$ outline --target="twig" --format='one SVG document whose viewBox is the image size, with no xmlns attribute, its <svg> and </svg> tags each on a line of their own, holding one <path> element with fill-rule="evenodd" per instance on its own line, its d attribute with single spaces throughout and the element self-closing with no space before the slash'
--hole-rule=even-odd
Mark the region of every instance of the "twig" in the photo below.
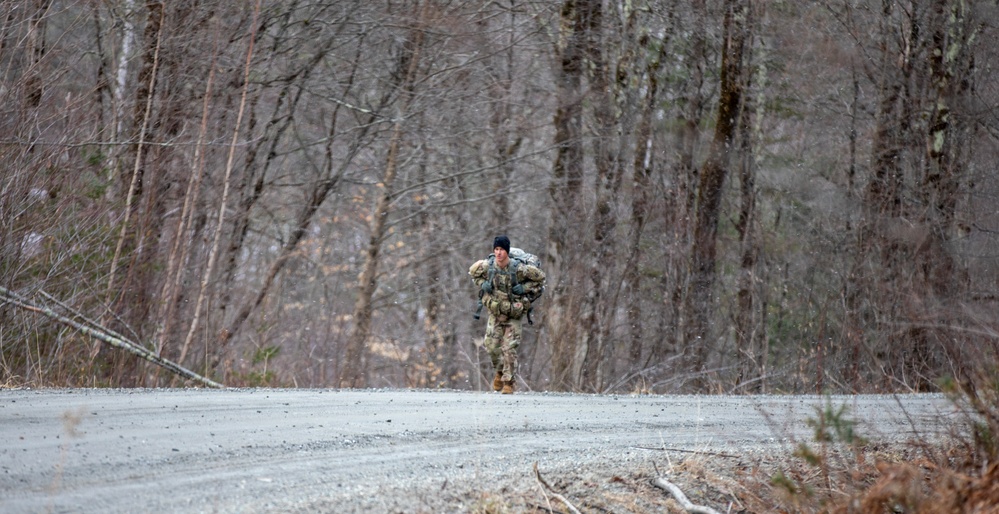
<svg viewBox="0 0 999 514">
<path fill-rule="evenodd" d="M 692 504 L 679 487 L 661 477 L 657 477 L 652 482 L 655 486 L 665 490 L 674 496 L 684 509 L 691 514 L 720 514 L 720 512 L 710 507 Z"/>
<path fill-rule="evenodd" d="M 528 508 L 528 510 L 524 512 L 531 511 L 538 511 L 547 512 L 550 514 L 565 514 L 565 511 L 561 510 L 560 508 L 554 507 L 549 502 L 545 505 L 537 502 L 527 502 L 526 505 Z M 546 501 L 547 501 L 547 496 L 545 497 Z"/>
<path fill-rule="evenodd" d="M 544 497 L 547 508 L 550 513 L 554 512 L 550 499 L 546 490 L 545 489 L 545 482 L 541 478 L 537 467 L 537 463 L 534 463 L 534 468 L 536 480 L 539 488 L 541 492 Z"/>
<path fill-rule="evenodd" d="M 729 458 L 739 458 L 739 456 L 730 454 L 713 452 L 698 450 L 690 450 L 662 447 L 655 447 L 633 446 L 632 449 L 638 449 L 656 451 L 669 451 L 686 453 L 701 454 L 705 455 Z"/>
<path fill-rule="evenodd" d="M 563 503 L 569 510 L 571 512 L 575 514 L 581 514 L 579 510 L 574 507 L 565 497 L 559 494 L 548 484 L 544 480 L 541 476 L 539 471 L 537 462 L 535 462 L 533 466 L 536 479 L 542 486 L 542 491 L 547 488 L 551 492 L 553 497 Z M 546 495 L 546 501 L 547 499 L 547 493 Z"/>
</svg>

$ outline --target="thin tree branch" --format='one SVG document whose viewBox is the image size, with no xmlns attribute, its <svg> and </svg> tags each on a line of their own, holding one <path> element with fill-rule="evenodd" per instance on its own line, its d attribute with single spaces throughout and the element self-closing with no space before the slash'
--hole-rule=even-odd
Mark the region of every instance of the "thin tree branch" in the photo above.
<svg viewBox="0 0 999 514">
<path fill-rule="evenodd" d="M 260 0 L 255 4 L 244 68 L 243 85 L 240 102 L 224 174 L 222 195 L 220 202 L 217 224 L 200 288 L 192 321 L 181 350 L 180 359 L 182 363 L 190 347 L 199 324 L 203 306 L 206 300 L 207 288 L 211 281 L 213 270 L 217 257 L 230 189 L 236 145 L 239 139 L 241 125 L 245 111 L 249 86 L 249 82 L 258 18 L 260 10 Z M 228 343 L 228 338 L 222 338 L 221 343 L 223 347 Z M 217 353 L 221 356 L 222 348 Z"/>
<path fill-rule="evenodd" d="M 159 318 L 161 322 L 160 334 L 155 344 L 157 354 L 162 354 L 175 322 L 175 314 L 185 272 L 184 268 L 190 255 L 193 236 L 187 236 L 196 216 L 194 212 L 200 193 L 205 167 L 204 163 L 205 155 L 203 144 L 207 135 L 213 89 L 218 56 L 219 36 L 218 30 L 214 35 L 209 71 L 205 86 L 201 121 L 197 138 L 191 172 L 180 218 L 177 225 L 177 234 L 167 262 L 166 280 L 163 289 L 163 298 Z"/>
<path fill-rule="evenodd" d="M 633 446 L 630 448 L 638 449 L 656 451 L 668 451 L 686 453 L 691 453 L 695 454 L 729 458 L 738 458 L 738 456 L 730 454 L 697 450 L 688 450 L 673 448 L 659 447 Z"/>
<path fill-rule="evenodd" d="M 534 462 L 533 468 L 537 482 L 542 486 L 542 493 L 546 489 L 552 492 L 551 493 L 552 497 L 563 503 L 569 510 L 571 512 L 575 514 L 581 514 L 577 508 L 563 496 L 555 491 L 541 476 L 539 471 L 537 462 Z M 551 510 L 550 505 L 549 501 L 549 510 Z M 546 493 L 546 502 L 548 499 Z"/>
<path fill-rule="evenodd" d="M 657 477 L 652 482 L 653 485 L 665 490 L 674 496 L 674 497 L 686 511 L 692 514 L 720 514 L 720 512 L 710 507 L 703 506 L 692 504 L 679 487 L 661 477 Z"/>
<path fill-rule="evenodd" d="M 92 328 L 102 331 L 107 334 L 118 339 L 127 340 L 127 337 L 113 330 L 103 326 L 99 323 L 88 318 L 76 309 L 57 299 L 43 290 L 39 290 L 38 293 L 51 302 L 71 313 L 85 322 Z"/>
</svg>

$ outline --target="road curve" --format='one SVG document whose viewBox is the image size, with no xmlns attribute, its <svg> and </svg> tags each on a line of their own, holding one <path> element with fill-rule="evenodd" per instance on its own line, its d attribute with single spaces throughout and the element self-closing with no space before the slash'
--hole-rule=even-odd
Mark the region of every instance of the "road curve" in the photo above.
<svg viewBox="0 0 999 514">
<path fill-rule="evenodd" d="M 873 396 L 640 396 L 527 393 L 512 395 L 456 391 L 409 390 L 191 389 L 131 390 L 0 390 L 0 513 L 66 512 L 431 512 L 446 504 L 455 511 L 464 510 L 458 502 L 471 487 L 493 488 L 533 479 L 532 464 L 549 473 L 589 467 L 635 466 L 662 455 L 662 449 L 741 454 L 789 445 L 793 441 L 813 438 L 805 420 L 816 416 L 816 408 L 847 406 L 847 417 L 859 421 L 858 432 L 872 439 L 898 440 L 917 432 L 924 436 L 943 433 L 953 421 L 952 405 L 939 395 Z"/>
</svg>

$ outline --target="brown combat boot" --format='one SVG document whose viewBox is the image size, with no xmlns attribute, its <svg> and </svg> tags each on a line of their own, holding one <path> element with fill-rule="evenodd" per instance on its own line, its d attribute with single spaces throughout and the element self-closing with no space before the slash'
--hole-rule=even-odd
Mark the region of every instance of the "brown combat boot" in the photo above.
<svg viewBox="0 0 999 514">
<path fill-rule="evenodd" d="M 502 390 L 502 394 L 513 394 L 514 390 L 514 382 L 512 381 L 504 381 L 503 384 Z"/>
<path fill-rule="evenodd" d="M 499 391 L 503 388 L 504 382 L 502 379 L 502 372 L 497 371 L 494 378 L 492 385 L 494 391 Z"/>
</svg>

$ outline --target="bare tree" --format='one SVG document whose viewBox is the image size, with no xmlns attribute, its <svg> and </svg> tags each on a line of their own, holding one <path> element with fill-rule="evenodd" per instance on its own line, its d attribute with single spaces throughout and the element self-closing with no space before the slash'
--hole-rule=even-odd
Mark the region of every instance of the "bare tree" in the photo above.
<svg viewBox="0 0 999 514">
<path fill-rule="evenodd" d="M 380 193 L 373 211 L 369 239 L 365 252 L 363 269 L 358 280 L 358 294 L 353 316 L 355 324 L 347 343 L 341 380 L 341 386 L 359 387 L 364 385 L 366 370 L 364 355 L 366 342 L 370 334 L 373 309 L 371 302 L 375 292 L 381 249 L 385 239 L 388 217 L 398 169 L 399 149 L 402 142 L 404 126 L 410 111 L 415 84 L 418 80 L 424 43 L 424 29 L 420 25 L 424 22 L 427 12 L 425 5 L 423 9 L 416 7 L 416 20 L 399 53 L 395 75 L 397 82 L 392 85 L 401 102 L 394 110 L 393 125 L 385 159 L 385 168 L 378 187 Z"/>
<path fill-rule="evenodd" d="M 555 50 L 556 99 L 559 103 L 554 117 L 556 156 L 549 191 L 552 206 L 546 260 L 551 271 L 548 278 L 552 285 L 545 320 L 547 333 L 552 346 L 552 382 L 557 388 L 570 389 L 578 386 L 585 347 L 580 351 L 577 346 L 581 333 L 577 323 L 582 311 L 579 294 L 583 289 L 583 273 L 586 268 L 581 265 L 580 250 L 570 243 L 581 235 L 581 227 L 573 221 L 579 219 L 579 208 L 583 187 L 583 80 L 587 39 L 595 37 L 588 32 L 588 18 L 592 13 L 594 1 L 565 0 L 561 5 L 558 37 Z"/>
<path fill-rule="evenodd" d="M 763 116 L 765 97 L 760 93 L 754 98 L 748 94 L 764 85 L 767 78 L 766 67 L 754 63 L 754 41 L 756 13 L 751 3 L 746 11 L 748 32 L 747 38 L 746 67 L 743 103 L 738 124 L 739 144 L 737 165 L 740 188 L 740 204 L 735 228 L 739 237 L 741 255 L 737 285 L 735 315 L 735 356 L 738 372 L 734 385 L 739 388 L 748 383 L 754 384 L 749 390 L 757 390 L 763 387 L 766 373 L 766 355 L 756 344 L 765 327 L 762 322 L 765 305 L 761 307 L 760 288 L 761 277 L 758 266 L 761 242 L 758 235 L 757 190 L 756 178 L 757 156 L 755 148 L 763 138 L 758 120 Z"/>
<path fill-rule="evenodd" d="M 707 159 L 700 170 L 691 262 L 692 272 L 691 289 L 687 311 L 691 319 L 686 334 L 687 350 L 691 371 L 703 373 L 708 353 L 714 344 L 710 323 L 716 299 L 715 287 L 717 234 L 723 185 L 728 174 L 736 134 L 743 93 L 745 68 L 743 61 L 744 50 L 748 37 L 746 21 L 747 11 L 745 2 L 730 0 L 725 3 L 723 43 L 721 58 L 720 90 L 714 135 Z"/>
</svg>

